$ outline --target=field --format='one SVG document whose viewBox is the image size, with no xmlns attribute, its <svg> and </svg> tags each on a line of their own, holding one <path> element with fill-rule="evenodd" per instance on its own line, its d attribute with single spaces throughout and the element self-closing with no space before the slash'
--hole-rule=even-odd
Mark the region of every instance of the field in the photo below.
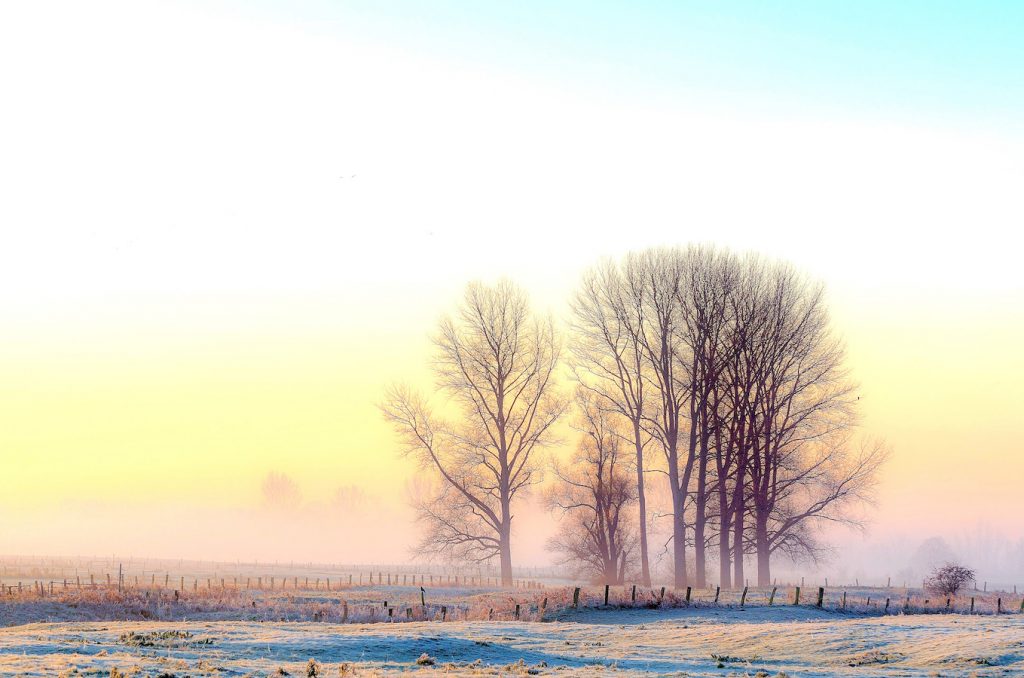
<svg viewBox="0 0 1024 678">
<path fill-rule="evenodd" d="M 817 585 L 804 588 L 798 605 L 795 586 L 740 591 L 692 590 L 688 601 L 684 591 L 611 587 L 606 605 L 603 586 L 576 587 L 554 579 L 525 579 L 512 588 L 497 588 L 485 574 L 374 574 L 374 585 L 336 569 L 321 569 L 315 574 L 225 574 L 226 565 L 197 571 L 181 585 L 184 574 L 164 572 L 162 583 L 153 568 L 107 580 L 107 572 L 80 574 L 46 570 L 8 571 L 0 604 L 0 675 L 189 676 L 489 675 L 888 676 L 995 676 L 1024 674 L 1024 615 L 1014 592 L 968 592 L 953 600 L 935 600 L 922 591 L 852 586 L 824 588 L 819 608 Z M 45 578 L 17 583 L 17 576 L 34 573 Z"/>
<path fill-rule="evenodd" d="M 1024 669 L 1024 620 L 1021 616 L 911 615 L 882 616 L 846 615 L 809 608 L 758 607 L 745 609 L 588 610 L 550 622 L 471 621 L 356 624 L 233 621 L 37 623 L 0 630 L 0 671 L 5 675 L 116 675 L 114 669 L 129 675 L 172 676 L 307 675 L 310 658 L 319 665 L 319 675 L 496 675 L 548 675 L 569 676 L 622 675 L 879 676 L 1019 675 Z"/>
</svg>

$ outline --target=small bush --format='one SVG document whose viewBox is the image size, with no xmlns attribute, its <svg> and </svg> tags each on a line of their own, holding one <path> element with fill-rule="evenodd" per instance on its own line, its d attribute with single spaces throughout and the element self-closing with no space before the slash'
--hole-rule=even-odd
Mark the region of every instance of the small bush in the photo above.
<svg viewBox="0 0 1024 678">
<path fill-rule="evenodd" d="M 925 580 L 925 588 L 932 592 L 942 595 L 955 596 L 959 590 L 970 582 L 975 580 L 975 572 L 967 567 L 955 564 L 947 564 L 932 571 L 931 576 Z"/>
<path fill-rule="evenodd" d="M 436 663 L 434 658 L 431 657 L 425 652 L 420 655 L 420 657 L 416 660 L 416 664 L 423 666 L 432 666 Z"/>
<path fill-rule="evenodd" d="M 308 662 L 306 668 L 306 674 L 307 678 L 319 678 L 322 674 L 321 666 L 316 660 L 311 658 Z"/>
</svg>

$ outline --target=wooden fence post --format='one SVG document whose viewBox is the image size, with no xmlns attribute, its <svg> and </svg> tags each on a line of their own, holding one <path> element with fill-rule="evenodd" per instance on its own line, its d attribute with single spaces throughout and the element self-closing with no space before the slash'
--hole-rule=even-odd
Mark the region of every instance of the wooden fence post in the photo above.
<svg viewBox="0 0 1024 678">
<path fill-rule="evenodd" d="M 824 587 L 818 587 L 818 593 L 816 605 L 820 609 L 823 605 Z"/>
<path fill-rule="evenodd" d="M 578 609 L 579 598 L 580 592 L 580 588 L 575 586 L 573 596 L 573 608 Z"/>
<path fill-rule="evenodd" d="M 720 592 L 721 588 L 720 585 L 716 587 L 714 602 L 716 605 L 719 601 Z"/>
<path fill-rule="evenodd" d="M 773 605 L 775 594 L 776 596 L 777 587 L 773 585 L 773 588 L 769 597 L 769 606 Z"/>
<path fill-rule="evenodd" d="M 975 605 L 975 598 L 971 597 L 970 613 L 972 614 L 974 613 Z"/>
<path fill-rule="evenodd" d="M 608 607 L 609 599 L 609 592 L 610 586 L 606 583 L 604 591 L 604 606 Z"/>
<path fill-rule="evenodd" d="M 744 588 L 741 595 L 741 600 L 740 605 L 742 609 L 745 605 L 745 601 L 747 594 L 748 590 L 748 586 L 744 586 Z"/>
<path fill-rule="evenodd" d="M 687 586 L 686 591 L 685 598 L 685 602 L 688 606 L 690 604 L 691 594 L 691 587 Z"/>
<path fill-rule="evenodd" d="M 631 598 L 631 602 L 635 603 L 636 597 L 636 585 L 634 584 L 632 585 Z"/>
<path fill-rule="evenodd" d="M 796 587 L 795 588 L 795 593 L 794 600 L 793 604 L 794 606 L 799 605 L 800 593 L 800 587 L 798 586 Z"/>
<path fill-rule="evenodd" d="M 887 597 L 886 599 L 885 606 L 885 613 L 887 613 L 890 605 L 890 598 Z"/>
</svg>

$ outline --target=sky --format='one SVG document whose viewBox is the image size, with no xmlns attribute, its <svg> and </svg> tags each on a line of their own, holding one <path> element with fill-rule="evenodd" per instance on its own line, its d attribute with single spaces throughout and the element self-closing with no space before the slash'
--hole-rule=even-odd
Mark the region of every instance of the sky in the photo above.
<svg viewBox="0 0 1024 678">
<path fill-rule="evenodd" d="M 862 396 L 863 430 L 893 447 L 868 535 L 842 536 L 849 545 L 992 531 L 1009 539 L 1024 538 L 1020 412 L 1024 403 L 1024 280 L 1019 265 L 1024 236 L 1024 4 L 1008 2 L 557 3 L 409 2 L 4 2 L 0 13 L 0 553 L 117 553 L 220 558 L 287 557 L 298 538 L 312 559 L 397 561 L 408 557 L 416 535 L 404 497 L 416 476 L 375 407 L 386 385 L 399 380 L 431 390 L 429 334 L 469 281 L 511 277 L 528 290 L 537 309 L 560 317 L 580 273 L 601 258 L 651 246 L 706 242 L 785 258 L 823 281 Z M 299 488 L 296 505 L 283 508 L 267 501 L 261 485 L 270 472 L 286 473 Z M 522 560 L 545 562 L 542 539 L 521 540 Z"/>
</svg>

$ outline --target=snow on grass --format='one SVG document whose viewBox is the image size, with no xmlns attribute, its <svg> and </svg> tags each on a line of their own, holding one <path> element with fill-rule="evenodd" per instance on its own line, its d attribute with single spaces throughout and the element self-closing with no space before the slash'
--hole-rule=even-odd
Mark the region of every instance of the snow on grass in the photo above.
<svg viewBox="0 0 1024 678">
<path fill-rule="evenodd" d="M 525 675 L 592 676 L 603 675 L 776 676 L 1000 676 L 1024 674 L 1024 616 L 913 615 L 845 615 L 813 608 L 785 606 L 746 609 L 697 607 L 667 610 L 583 610 L 553 622 L 474 621 L 355 624 L 231 621 L 143 622 L 80 622 L 27 625 L 0 630 L 0 674 L 37 676 L 79 673 L 106 676 L 115 668 L 130 675 L 220 676 L 273 675 L 280 668 L 295 676 L 305 676 L 310 658 L 320 664 L 322 676 L 355 675 Z"/>
</svg>

